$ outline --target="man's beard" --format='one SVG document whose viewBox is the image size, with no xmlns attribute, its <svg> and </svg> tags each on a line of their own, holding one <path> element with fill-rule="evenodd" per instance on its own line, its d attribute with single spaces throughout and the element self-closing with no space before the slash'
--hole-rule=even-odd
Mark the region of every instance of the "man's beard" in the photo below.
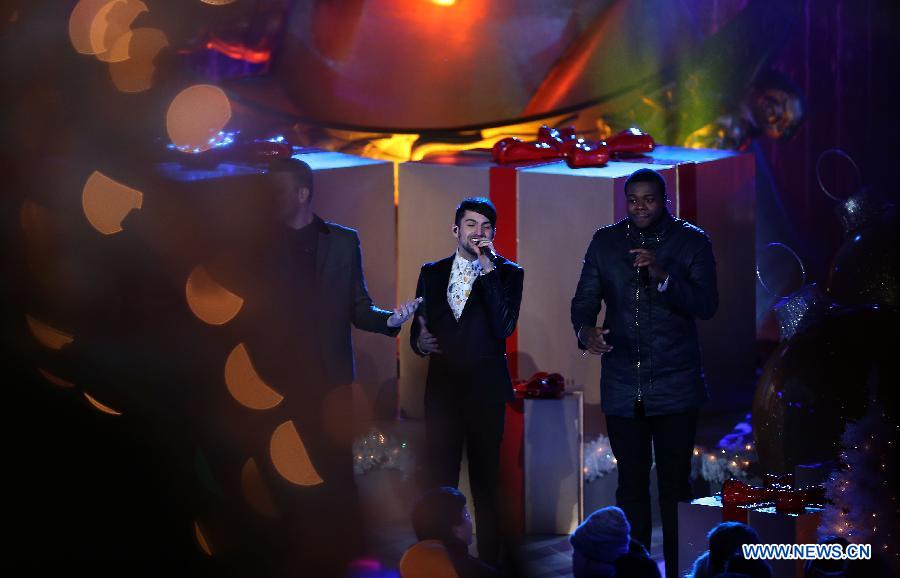
<svg viewBox="0 0 900 578">
<path fill-rule="evenodd" d="M 479 253 L 476 248 L 474 252 L 470 247 L 469 243 L 472 241 L 470 240 L 468 241 L 462 245 L 462 247 L 466 254 L 467 254 L 472 257 L 477 259 L 479 257 Z"/>
</svg>

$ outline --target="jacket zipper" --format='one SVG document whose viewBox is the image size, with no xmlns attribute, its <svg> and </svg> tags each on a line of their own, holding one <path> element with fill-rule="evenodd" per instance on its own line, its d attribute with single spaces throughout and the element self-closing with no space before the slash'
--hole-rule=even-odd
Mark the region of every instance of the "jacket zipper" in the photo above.
<svg viewBox="0 0 900 578">
<path fill-rule="evenodd" d="M 641 287 L 640 270 L 636 269 L 635 280 L 636 278 L 635 301 L 635 312 L 636 342 L 637 360 L 636 364 L 637 376 L 637 404 L 642 402 L 641 362 L 641 339 L 639 318 L 640 312 L 640 291 Z"/>
</svg>

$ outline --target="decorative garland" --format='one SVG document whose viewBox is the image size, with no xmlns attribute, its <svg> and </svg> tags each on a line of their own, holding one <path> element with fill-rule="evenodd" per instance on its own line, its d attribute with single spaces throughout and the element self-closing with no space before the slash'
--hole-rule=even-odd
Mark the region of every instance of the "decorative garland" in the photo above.
<svg viewBox="0 0 900 578">
<path fill-rule="evenodd" d="M 711 484 L 720 485 L 729 479 L 733 478 L 745 481 L 749 478 L 747 470 L 756 460 L 756 455 L 752 444 L 747 444 L 738 451 L 727 452 L 724 448 L 709 452 L 699 447 L 695 447 L 693 454 L 691 475 L 692 479 L 701 478 Z"/>
<path fill-rule="evenodd" d="M 752 438 L 752 427 L 747 414 L 746 420 L 738 423 L 733 430 L 719 441 L 715 450 L 709 451 L 697 446 L 693 451 L 691 479 L 701 478 L 711 484 L 720 485 L 727 479 L 734 478 L 744 481 L 750 477 L 748 470 L 757 460 L 754 444 Z M 602 435 L 584 445 L 584 481 L 589 482 L 603 477 L 617 468 L 617 463 L 610 446 L 608 437 Z"/>
<path fill-rule="evenodd" d="M 590 482 L 595 479 L 603 477 L 617 468 L 617 462 L 613 454 L 610 446 L 608 437 L 601 434 L 599 437 L 585 444 L 583 449 L 584 461 L 583 473 L 585 482 Z"/>
<path fill-rule="evenodd" d="M 401 472 L 403 479 L 407 479 L 415 469 L 415 459 L 412 451 L 407 442 L 392 435 L 386 435 L 373 428 L 366 434 L 355 439 L 353 444 L 354 464 L 354 471 L 356 475 L 362 475 L 373 470 L 397 470 Z"/>
</svg>

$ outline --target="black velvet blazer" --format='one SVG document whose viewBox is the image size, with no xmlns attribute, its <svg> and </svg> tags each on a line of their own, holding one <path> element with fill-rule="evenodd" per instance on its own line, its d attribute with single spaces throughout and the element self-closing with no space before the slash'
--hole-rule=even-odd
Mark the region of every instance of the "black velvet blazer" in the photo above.
<svg viewBox="0 0 900 578">
<path fill-rule="evenodd" d="M 424 303 L 417 311 L 416 317 L 424 317 L 428 329 L 437 339 L 442 351 L 438 354 L 431 354 L 426 385 L 426 396 L 454 392 L 468 396 L 473 395 L 484 401 L 505 401 L 513 398 L 511 381 L 506 359 L 506 338 L 513 333 L 518 318 L 523 286 L 524 270 L 517 264 L 501 257 L 494 271 L 480 276 L 474 283 L 460 319 L 456 320 L 447 300 L 447 291 L 454 256 L 426 264 L 421 269 L 415 296 L 424 298 Z M 420 331 L 419 319 L 413 319 L 410 340 L 411 348 L 419 355 L 424 355 L 416 346 Z"/>
</svg>

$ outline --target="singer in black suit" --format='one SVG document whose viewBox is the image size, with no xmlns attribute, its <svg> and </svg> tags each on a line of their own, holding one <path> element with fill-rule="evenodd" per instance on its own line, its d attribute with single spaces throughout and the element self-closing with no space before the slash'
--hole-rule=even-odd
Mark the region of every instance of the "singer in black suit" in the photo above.
<svg viewBox="0 0 900 578">
<path fill-rule="evenodd" d="M 601 379 L 601 405 L 607 419 L 607 428 L 618 471 L 617 505 L 624 510 L 632 527 L 632 536 L 649 549 L 651 536 L 649 473 L 655 455 L 662 518 L 667 578 L 677 576 L 676 503 L 691 497 L 689 480 L 698 409 L 707 397 L 702 368 L 695 319 L 710 319 L 717 309 L 718 299 L 715 263 L 710 241 L 702 230 L 667 213 L 665 182 L 657 172 L 642 168 L 631 175 L 625 184 L 628 218 L 597 230 L 586 252 L 582 272 L 571 307 L 571 317 L 581 350 L 603 356 Z M 607 309 L 602 328 L 595 326 L 603 302 Z"/>
<path fill-rule="evenodd" d="M 458 206 L 451 230 L 456 243 L 454 255 L 423 266 L 418 280 L 416 297 L 425 299 L 417 310 L 411 333 L 411 347 L 417 354 L 429 357 L 425 396 L 426 439 L 424 485 L 429 487 L 458 486 L 463 447 L 466 446 L 476 521 L 479 559 L 496 566 L 499 557 L 501 528 L 498 503 L 498 473 L 506 402 L 514 398 L 506 356 L 506 339 L 515 329 L 521 301 L 524 271 L 520 266 L 494 253 L 493 244 L 497 215 L 493 204 L 486 198 L 467 198 Z"/>
</svg>

